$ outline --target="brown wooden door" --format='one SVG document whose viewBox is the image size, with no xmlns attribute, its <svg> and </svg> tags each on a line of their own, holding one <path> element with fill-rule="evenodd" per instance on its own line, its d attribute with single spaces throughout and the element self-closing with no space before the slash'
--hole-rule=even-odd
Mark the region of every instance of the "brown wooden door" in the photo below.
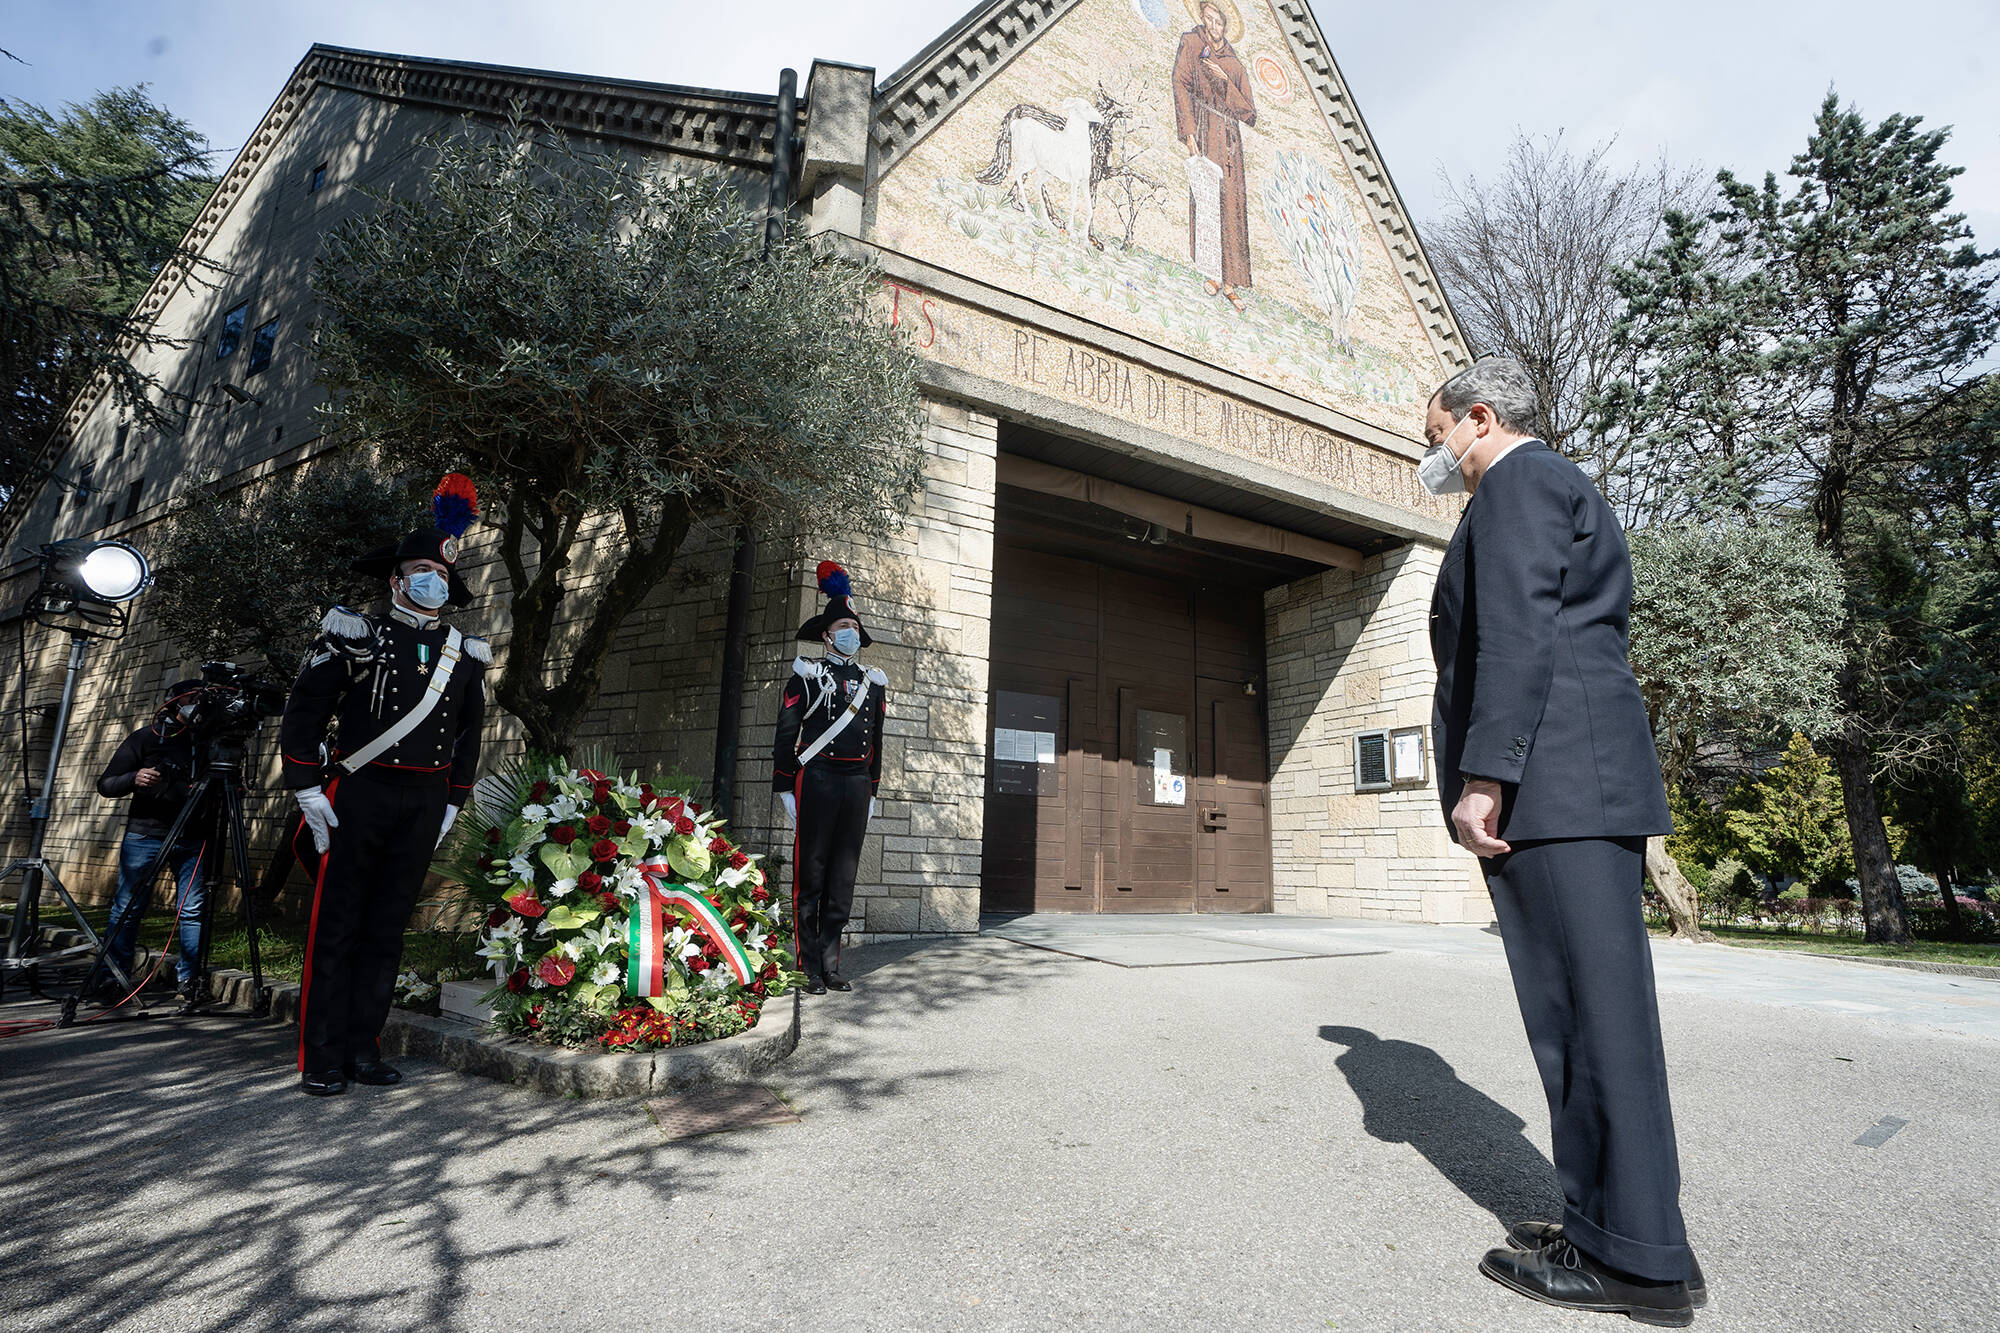
<svg viewBox="0 0 2000 1333">
<path fill-rule="evenodd" d="M 1206 912 L 1262 912 L 1271 909 L 1271 879 L 1267 744 L 1258 699 L 1245 694 L 1242 681 L 1202 678 L 1198 683 L 1198 715 L 1202 724 L 1196 781 L 1191 801 L 1196 811 L 1197 863 L 1196 911 Z"/>
</svg>

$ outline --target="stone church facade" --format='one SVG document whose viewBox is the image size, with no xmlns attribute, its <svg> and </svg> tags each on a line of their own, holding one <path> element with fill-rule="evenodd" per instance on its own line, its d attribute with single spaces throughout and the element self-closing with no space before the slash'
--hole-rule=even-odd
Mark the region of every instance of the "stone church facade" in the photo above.
<svg viewBox="0 0 2000 1333">
<path fill-rule="evenodd" d="M 775 98 L 316 47 L 305 56 L 195 225 L 190 242 L 222 277 L 163 272 L 141 308 L 171 342 L 139 358 L 197 404 L 180 435 L 153 437 L 124 425 L 108 396 L 78 400 L 48 462 L 61 479 L 7 512 L 10 552 L 77 535 L 147 543 L 186 487 L 276 484 L 320 454 L 308 268 L 326 229 L 421 175 L 424 138 L 520 104 L 532 119 L 683 170 L 725 170 L 761 197 L 781 131 L 798 136 L 798 219 L 882 267 L 881 318 L 908 330 L 927 403 L 925 487 L 896 539 L 876 546 L 760 538 L 738 773 L 740 839 L 783 854 L 782 818 L 764 798 L 776 702 L 821 557 L 849 567 L 891 685 L 880 815 L 869 836 L 855 910 L 858 939 L 974 931 L 983 912 L 1290 912 L 1453 922 L 1491 919 L 1474 863 L 1445 838 L 1429 767 L 1429 591 L 1458 510 L 1415 484 L 1425 399 L 1467 356 L 1434 274 L 1312 13 L 1301 0 L 1000 0 L 970 15 L 894 75 L 823 61 L 808 73 L 795 125 L 778 126 Z M 719 528 L 691 536 L 678 578 L 623 628 L 586 736 L 636 766 L 708 774 L 712 763 L 730 544 Z M 120 810 L 93 794 L 94 773 L 188 662 L 146 623 L 142 598 L 131 638 L 93 651 L 59 784 L 52 857 L 85 893 L 109 895 Z M 10 716 L 25 702 L 29 761 L 44 754 L 65 644 L 28 624 L 22 671 L 1 673 Z M 474 531 L 468 563 L 480 603 L 460 620 L 505 646 L 504 579 Z M 19 608 L 36 575 L 32 556 L 0 568 L 0 604 Z M 266 827 L 284 813 L 273 762 L 253 806 Z M 498 716 L 492 753 L 518 748 L 518 732 Z M 11 808 L 3 831 L 18 844 L 25 819 Z"/>
</svg>

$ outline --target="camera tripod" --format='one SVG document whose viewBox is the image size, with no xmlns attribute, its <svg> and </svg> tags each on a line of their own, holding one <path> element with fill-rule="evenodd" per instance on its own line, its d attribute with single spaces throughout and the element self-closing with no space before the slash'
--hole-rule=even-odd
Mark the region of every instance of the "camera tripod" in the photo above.
<svg viewBox="0 0 2000 1333">
<path fill-rule="evenodd" d="M 257 919 L 243 811 L 243 771 L 247 737 L 224 735 L 205 742 L 208 757 L 200 775 L 145 874 L 143 891 L 134 895 L 126 907 L 126 916 L 109 922 L 104 939 L 116 938 L 127 919 L 143 912 L 162 868 L 167 865 L 196 817 L 205 820 L 207 832 L 198 871 L 202 878 L 203 897 L 200 918 L 200 953 L 192 972 L 198 986 L 206 981 L 212 936 L 212 922 L 220 884 L 220 869 L 225 855 L 230 857 L 235 882 L 241 894 L 248 936 L 252 978 L 252 1015 L 260 1018 L 269 1014 L 271 992 L 262 979 Z M 129 980 L 99 940 L 96 959 L 78 991 L 64 1000 L 57 1027 L 73 1026 L 81 998 L 93 992 L 107 970 L 130 990 Z"/>
</svg>

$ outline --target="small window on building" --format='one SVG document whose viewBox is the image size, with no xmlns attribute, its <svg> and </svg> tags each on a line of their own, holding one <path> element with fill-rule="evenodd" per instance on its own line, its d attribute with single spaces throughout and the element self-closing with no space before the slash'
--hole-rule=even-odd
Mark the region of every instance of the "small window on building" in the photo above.
<svg viewBox="0 0 2000 1333">
<path fill-rule="evenodd" d="M 279 323 L 278 319 L 272 319 L 257 328 L 254 335 L 246 374 L 255 374 L 266 368 L 270 363 Z"/>
<path fill-rule="evenodd" d="M 308 193 L 316 193 L 325 185 L 328 168 L 327 163 L 321 163 L 311 172 Z"/>
<path fill-rule="evenodd" d="M 100 527 L 107 527 L 116 520 L 117 505 L 115 501 L 106 505 L 104 511 Z"/>
<path fill-rule="evenodd" d="M 79 464 L 74 491 L 74 507 L 80 509 L 91 501 L 95 494 L 93 483 L 94 461 Z"/>
<path fill-rule="evenodd" d="M 116 428 L 113 447 L 109 456 L 109 461 L 115 461 L 123 456 L 128 440 L 130 429 L 130 423 L 120 423 Z"/>
<path fill-rule="evenodd" d="M 224 316 L 217 346 L 217 360 L 226 359 L 236 351 L 241 342 L 247 320 L 247 301 L 231 309 Z"/>
<path fill-rule="evenodd" d="M 128 519 L 135 515 L 139 507 L 144 487 L 144 478 L 132 481 L 128 489 L 124 511 L 124 517 Z"/>
</svg>

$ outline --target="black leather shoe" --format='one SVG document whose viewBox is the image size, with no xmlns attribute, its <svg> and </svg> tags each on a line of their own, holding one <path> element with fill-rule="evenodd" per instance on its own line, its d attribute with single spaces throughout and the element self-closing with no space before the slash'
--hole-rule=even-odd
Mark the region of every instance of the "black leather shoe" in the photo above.
<svg viewBox="0 0 2000 1333">
<path fill-rule="evenodd" d="M 1562 1236 L 1562 1223 L 1526 1221 L 1511 1225 L 1507 1232 L 1508 1244 L 1517 1250 L 1531 1250 L 1541 1248 Z M 1707 1304 L 1708 1296 L 1704 1275 L 1697 1259 L 1692 1259 L 1692 1276 L 1686 1283 L 1692 1306 L 1698 1310 Z"/>
<path fill-rule="evenodd" d="M 1478 1266 L 1481 1272 L 1512 1290 L 1548 1304 L 1578 1310 L 1622 1313 L 1635 1321 L 1652 1326 L 1685 1327 L 1693 1323 L 1694 1311 L 1686 1282 L 1648 1282 L 1616 1272 L 1592 1259 L 1560 1236 L 1541 1248 L 1524 1251 L 1505 1246 L 1488 1251 Z"/>
<path fill-rule="evenodd" d="M 301 1075 L 300 1090 L 308 1095 L 321 1096 L 332 1096 L 345 1093 L 348 1089 L 348 1080 L 338 1071 L 327 1071 L 318 1073 L 305 1073 Z"/>
<path fill-rule="evenodd" d="M 827 985 L 822 979 L 815 977 L 807 977 L 803 987 L 807 994 L 818 995 L 826 994 L 828 989 Z"/>
<path fill-rule="evenodd" d="M 825 987 L 829 990 L 839 992 L 849 992 L 853 989 L 851 984 L 843 977 L 837 974 L 829 973 L 825 979 Z"/>
<path fill-rule="evenodd" d="M 403 1080 L 399 1070 L 379 1061 L 357 1061 L 349 1064 L 347 1074 L 355 1082 L 371 1086 L 392 1086 Z"/>
</svg>

